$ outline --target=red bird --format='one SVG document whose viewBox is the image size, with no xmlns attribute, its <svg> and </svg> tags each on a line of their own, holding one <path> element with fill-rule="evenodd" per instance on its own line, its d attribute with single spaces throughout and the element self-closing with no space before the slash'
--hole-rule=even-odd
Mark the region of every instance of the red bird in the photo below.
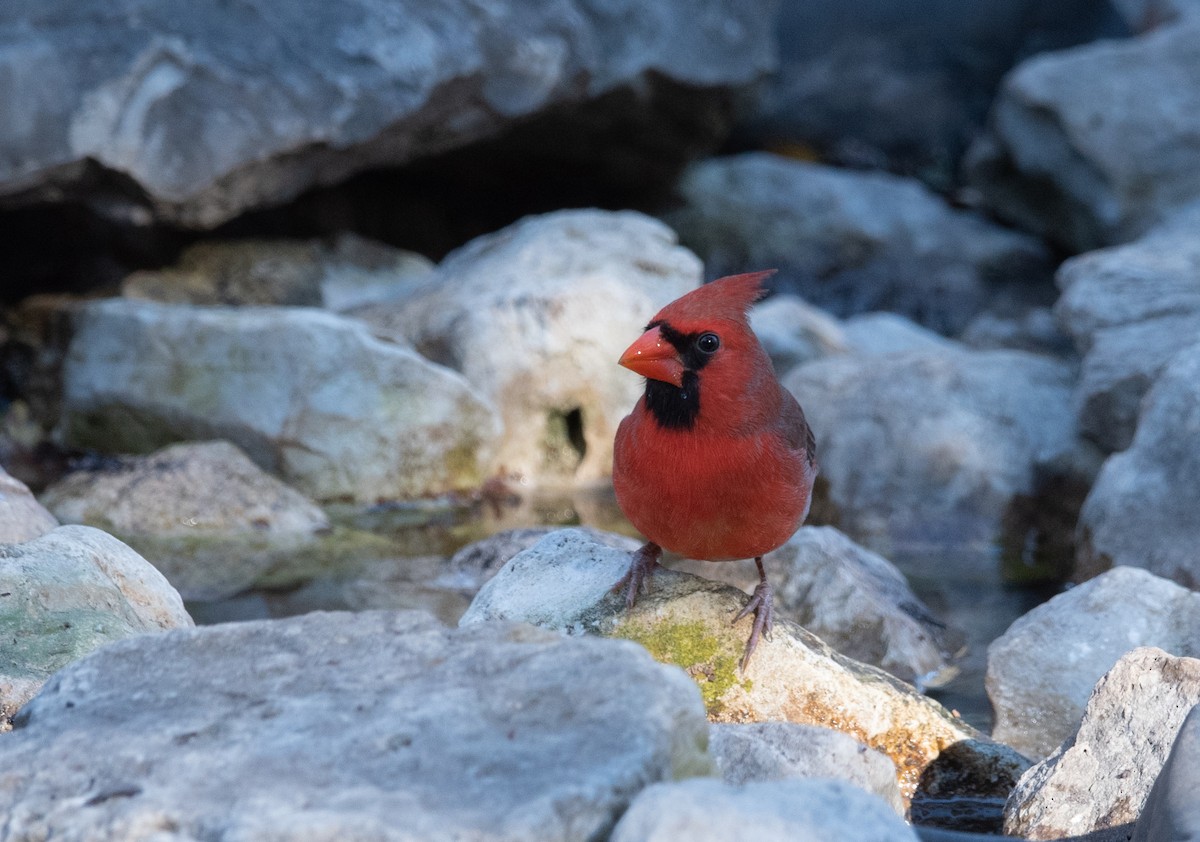
<svg viewBox="0 0 1200 842">
<path fill-rule="evenodd" d="M 754 558 L 761 579 L 746 607 L 733 618 L 735 623 L 752 612 L 755 616 L 742 663 L 744 671 L 761 636 L 771 633 L 774 596 L 762 564 L 762 556 L 786 542 L 806 518 L 817 471 L 814 437 L 795 398 L 779 384 L 769 358 L 747 321 L 748 308 L 763 295 L 762 282 L 772 271 L 731 276 L 710 282 L 667 305 L 651 320 L 642 336 L 625 351 L 618 363 L 647 378 L 645 393 L 619 427 L 615 439 L 613 477 L 617 501 L 627 518 L 649 541 L 634 555 L 629 571 L 613 588 L 625 588 L 627 608 L 632 606 L 656 569 L 663 547 L 691 559 L 722 561 Z"/>
</svg>

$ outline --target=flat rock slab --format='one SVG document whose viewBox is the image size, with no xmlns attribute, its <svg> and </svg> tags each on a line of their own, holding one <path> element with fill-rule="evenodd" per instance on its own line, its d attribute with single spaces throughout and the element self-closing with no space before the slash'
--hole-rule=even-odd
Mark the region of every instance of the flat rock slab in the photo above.
<svg viewBox="0 0 1200 842">
<path fill-rule="evenodd" d="M 993 743 L 930 699 L 881 670 L 840 656 L 815 636 L 787 620 L 777 620 L 772 639 L 761 641 L 745 674 L 737 668 L 751 627 L 749 617 L 734 625 L 729 621 L 748 599 L 740 590 L 675 571 L 660 570 L 633 610 L 625 611 L 623 598 L 611 589 L 628 567 L 631 553 L 599 544 L 582 533 L 564 529 L 511 559 L 480 591 L 459 624 L 469 626 L 494 620 L 517 619 L 554 629 L 632 639 L 644 645 L 659 660 L 685 668 L 700 687 L 712 722 L 789 721 L 833 727 L 888 755 L 896 765 L 901 791 L 906 798 L 955 792 L 1002 799 L 1028 763 L 1009 748 Z"/>
<path fill-rule="evenodd" d="M 0 740 L 0 839 L 65 838 L 80 840 L 290 839 L 587 840 L 604 838 L 637 792 L 652 783 L 712 770 L 705 751 L 708 728 L 696 688 L 680 671 L 657 664 L 631 643 L 568 638 L 510 623 L 452 632 L 419 612 L 359 614 L 313 614 L 294 619 L 207 627 L 116 644 L 60 673 L 22 713 L 16 731 Z"/>
<path fill-rule="evenodd" d="M 0 196 L 28 202 L 81 194 L 108 213 L 143 222 L 153 219 L 209 229 L 251 208 L 280 204 L 313 187 L 331 184 L 370 168 L 402 164 L 493 136 L 549 109 L 565 109 L 625 89 L 624 110 L 639 128 L 599 149 L 611 154 L 621 145 L 659 162 L 665 153 L 645 148 L 645 134 L 659 128 L 661 149 L 714 145 L 730 117 L 729 92 L 752 84 L 774 65 L 773 5 L 765 0 L 745 4 L 660 2 L 627 9 L 592 0 L 503 0 L 483 3 L 374 0 L 305 8 L 252 0 L 233 9 L 200 9 L 183 0 L 118 0 L 112 3 L 51 0 L 33 10 L 20 3 L 0 8 L 0 70 L 10 102 L 23 105 L 0 118 Z M 699 92 L 685 101 L 717 125 L 651 106 L 655 92 Z"/>
</svg>

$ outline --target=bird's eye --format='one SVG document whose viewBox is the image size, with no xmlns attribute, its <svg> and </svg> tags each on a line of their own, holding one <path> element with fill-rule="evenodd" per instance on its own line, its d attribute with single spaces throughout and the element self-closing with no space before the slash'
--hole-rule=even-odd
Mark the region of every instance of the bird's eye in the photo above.
<svg viewBox="0 0 1200 842">
<path fill-rule="evenodd" d="M 713 354 L 720 346 L 720 340 L 716 333 L 703 333 L 696 341 L 696 347 L 702 352 L 706 354 Z"/>
</svg>

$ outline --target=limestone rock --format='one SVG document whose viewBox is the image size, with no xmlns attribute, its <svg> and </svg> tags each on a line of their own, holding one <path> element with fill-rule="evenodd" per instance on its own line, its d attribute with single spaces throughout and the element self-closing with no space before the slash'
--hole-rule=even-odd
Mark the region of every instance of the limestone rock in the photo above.
<svg viewBox="0 0 1200 842">
<path fill-rule="evenodd" d="M 1114 565 L 1130 565 L 1144 568 L 1191 588 L 1200 588 L 1200 557 L 1196 550 L 1196 526 L 1200 521 L 1200 450 L 1196 433 L 1200 426 L 1200 336 L 1197 343 L 1176 355 L 1146 397 L 1135 437 L 1129 449 L 1108 457 L 1083 505 L 1078 525 L 1077 576 L 1086 578 Z"/>
<path fill-rule="evenodd" d="M 215 599 L 244 589 L 277 560 L 291 555 L 331 526 L 324 512 L 307 498 L 261 470 L 232 444 L 222 441 L 174 444 L 144 457 L 127 457 L 98 469 L 73 472 L 45 491 L 42 500 L 63 522 L 89 524 L 118 536 L 150 560 L 187 599 Z"/>
<path fill-rule="evenodd" d="M 899 314 L 887 312 L 870 312 L 852 316 L 845 321 L 843 327 L 847 342 L 853 352 L 866 355 L 894 354 L 909 351 L 944 351 L 956 348 L 955 343 Z"/>
<path fill-rule="evenodd" d="M 255 0 L 231 15 L 176 0 L 119 0 L 110 4 L 52 0 L 33 12 L 20 4 L 0 8 L 0 70 L 10 103 L 23 105 L 0 118 L 0 196 L 21 202 L 83 198 L 105 215 L 140 224 L 155 220 L 209 229 L 251 208 L 281 204 L 313 187 L 333 184 L 369 169 L 406 164 L 524 127 L 530 147 L 570 131 L 580 142 L 557 143 L 558 158 L 587 149 L 589 165 L 634 179 L 673 171 L 687 157 L 718 143 L 736 94 L 770 70 L 774 62 L 771 3 L 656 2 L 624 15 L 595 0 L 509 0 L 487 3 L 365 0 L 351 5 L 287 8 Z M 611 122 L 624 131 L 601 132 Z M 537 133 L 528 123 L 542 116 Z"/>
<path fill-rule="evenodd" d="M 779 268 L 771 283 L 774 289 L 801 294 L 806 300 L 841 317 L 871 310 L 897 311 L 941 332 L 957 332 L 990 297 L 993 282 L 1027 282 L 1031 276 L 1050 273 L 1042 246 L 1029 237 L 993 225 L 975 213 L 953 209 L 917 181 L 883 173 L 845 170 L 757 152 L 695 163 L 685 173 L 679 186 L 685 205 L 665 218 L 703 259 L 711 277 L 758 268 Z"/>
<path fill-rule="evenodd" d="M 1030 58 L 1008 75 L 992 108 L 989 135 L 972 150 L 968 163 L 969 176 L 993 211 L 1078 253 L 1132 239 L 1200 195 L 1200 87 L 1194 83 L 1200 71 L 1200 20 L 1190 19 L 1126 40 L 1110 40 Z"/>
<path fill-rule="evenodd" d="M 880 797 L 903 817 L 904 808 L 896 778 L 896 768 L 889 758 L 846 735 L 830 728 L 783 722 L 759 722 L 755 723 L 717 723 L 710 728 L 710 752 L 724 781 L 732 786 L 755 782 L 801 778 L 823 778 L 844 780 Z"/>
<path fill-rule="evenodd" d="M 633 610 L 625 612 L 623 598 L 611 590 L 629 566 L 629 552 L 603 546 L 577 532 L 564 529 L 511 559 L 480 591 L 460 622 L 463 627 L 503 618 L 576 633 L 590 632 L 640 641 L 657 659 L 683 667 L 698 682 L 713 722 L 787 721 L 834 727 L 887 754 L 897 766 L 901 791 L 907 799 L 948 792 L 1001 799 L 1027 762 L 1006 747 L 996 744 L 956 719 L 942 707 L 881 670 L 841 657 L 816 637 L 788 620 L 777 620 L 772 640 L 761 640 L 745 675 L 737 668 L 749 630 L 749 618 L 731 626 L 730 618 L 747 602 L 744 592 L 674 571 L 660 570 Z"/>
<path fill-rule="evenodd" d="M 1091 252 L 1064 262 L 1056 277 L 1063 291 L 1054 311 L 1084 357 L 1074 400 L 1080 431 L 1109 451 L 1125 450 L 1132 440 L 1142 400 L 1176 353 L 1200 341 L 1200 245 L 1195 234 L 1200 228 L 1200 205 L 1130 244 Z"/>
<path fill-rule="evenodd" d="M 683 839 L 710 842 L 749 837 L 764 842 L 826 842 L 832 838 L 846 842 L 916 842 L 916 835 L 882 800 L 841 781 L 777 781 L 754 783 L 736 787 L 710 780 L 693 780 L 680 783 L 653 785 L 639 794 L 614 830 L 611 842 L 672 842 Z"/>
<path fill-rule="evenodd" d="M 1005 808 L 1005 833 L 1035 840 L 1053 840 L 1136 822 L 1187 714 L 1200 702 L 1200 659 L 1176 657 L 1156 648 L 1140 648 L 1127 653 L 1097 684 L 1078 729 L 1052 756 L 1027 770 Z"/>
<path fill-rule="evenodd" d="M 13 713 L 26 702 L 52 673 L 105 644 L 131 636 L 193 625 L 179 596 L 160 573 L 127 546 L 102 531 L 87 526 L 63 526 L 25 543 L 0 545 L 0 730 L 5 730 Z"/>
<path fill-rule="evenodd" d="M 696 689 L 679 670 L 658 665 L 629 642 L 568 638 L 509 623 L 453 632 L 417 612 L 312 615 L 286 620 L 218 625 L 122 642 L 60 672 L 21 714 L 18 729 L 0 739 L 0 810 L 6 817 L 0 838 L 128 839 L 201 838 L 216 828 L 229 837 L 245 840 L 311 839 L 552 840 L 604 838 L 643 786 L 711 771 L 705 749 L 707 725 Z"/>
<path fill-rule="evenodd" d="M 986 687 L 997 717 L 992 737 L 1037 760 L 1053 752 L 1076 728 L 1095 684 L 1130 648 L 1152 646 L 1183 655 L 1200 657 L 1200 595 L 1137 568 L 1118 567 L 1058 595 L 1024 615 L 989 646 Z"/>
<path fill-rule="evenodd" d="M 1017 497 L 1034 493 L 1038 469 L 1062 458 L 1073 450 L 1075 437 L 1070 401 L 1071 369 L 1063 363 L 1019 351 L 973 351 L 957 350 L 901 353 L 883 356 L 845 356 L 824 359 L 796 368 L 782 380 L 803 406 L 816 437 L 822 484 L 826 482 L 833 524 L 884 553 L 901 544 L 960 546 L 992 542 L 1001 533 L 1004 515 Z"/>
<path fill-rule="evenodd" d="M 751 327 L 770 357 L 777 374 L 783 374 L 796 365 L 826 356 L 847 352 L 849 348 L 841 323 L 826 312 L 809 304 L 797 295 L 780 294 L 772 296 L 752 308 L 749 315 Z"/>
<path fill-rule="evenodd" d="M 616 360 L 662 306 L 699 285 L 701 265 L 694 255 L 677 244 L 674 233 L 661 223 L 637 213 L 579 210 L 529 217 L 501 231 L 476 239 L 447 257 L 425 285 L 397 301 L 355 312 L 376 330 L 397 332 L 430 360 L 461 372 L 471 384 L 500 410 L 505 431 L 495 460 L 507 470 L 535 481 L 577 482 L 602 479 L 611 471 L 612 442 L 619 422 L 632 408 L 644 389 L 641 379 L 616 365 Z"/>
<path fill-rule="evenodd" d="M 82 313 L 64 368 L 64 415 L 61 432 L 68 443 L 109 452 L 146 453 L 178 440 L 224 438 L 239 446 L 253 461 L 317 500 L 350 499 L 364 502 L 432 494 L 478 485 L 487 474 L 501 425 L 492 408 L 457 374 L 427 361 L 413 351 L 376 339 L 356 320 L 304 308 L 208 308 L 108 299 L 88 305 Z"/>
<path fill-rule="evenodd" d="M 1200 804 L 1195 797 L 1200 788 L 1200 706 L 1193 707 L 1179 730 L 1166 761 L 1151 790 L 1135 828 L 1132 842 L 1186 842 L 1200 837 Z"/>
<path fill-rule="evenodd" d="M 10 475 L 0 465 L 0 544 L 15 543 L 31 540 L 52 530 L 59 525 L 55 517 L 45 508 L 38 501 L 24 484 Z"/>
</svg>

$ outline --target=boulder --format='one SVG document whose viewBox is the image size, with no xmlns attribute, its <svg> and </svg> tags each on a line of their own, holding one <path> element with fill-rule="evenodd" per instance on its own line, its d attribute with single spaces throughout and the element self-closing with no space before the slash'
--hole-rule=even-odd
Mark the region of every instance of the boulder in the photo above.
<svg viewBox="0 0 1200 842">
<path fill-rule="evenodd" d="M 933 331 L 928 329 L 897 313 L 875 311 L 852 316 L 844 321 L 843 330 L 846 341 L 852 352 L 864 355 L 882 355 L 913 351 L 946 351 L 959 347 L 952 341 Z"/>
<path fill-rule="evenodd" d="M 1194 82 L 1200 77 L 1200 19 L 1189 18 L 1129 40 L 1110 40 L 1036 56 L 1022 63 L 1007 76 L 990 114 L 990 131 L 968 155 L 968 178 L 981 191 L 985 204 L 996 213 L 1077 253 L 1133 239 L 1200 195 L 1200 86 Z"/>
<path fill-rule="evenodd" d="M 934 329 L 953 334 L 989 299 L 997 283 L 1026 284 L 1050 274 L 1046 251 L 1035 239 L 993 225 L 976 213 L 953 209 L 919 182 L 885 173 L 853 171 L 758 152 L 702 161 L 687 168 L 679 186 L 684 205 L 666 217 L 683 242 L 703 258 L 709 277 L 762 268 L 779 268 L 772 288 L 800 294 L 808 301 L 841 317 L 871 310 L 894 310 Z"/>
<path fill-rule="evenodd" d="M 1137 822 L 1132 842 L 1186 842 L 1200 837 L 1200 802 L 1195 797 L 1200 788 L 1200 706 L 1192 708 L 1179 730 L 1166 761 L 1156 779 Z"/>
<path fill-rule="evenodd" d="M 114 299 L 91 303 L 83 309 L 65 362 L 62 437 L 71 445 L 119 453 L 146 453 L 178 440 L 223 438 L 233 442 L 260 466 L 316 500 L 347 499 L 367 502 L 434 494 L 480 484 L 488 473 L 501 424 L 491 407 L 459 374 L 432 363 L 411 350 L 377 339 L 355 320 L 307 308 L 231 308 L 170 305 Z"/>
<path fill-rule="evenodd" d="M 847 352 L 849 348 L 842 324 L 834 317 L 794 295 L 781 294 L 770 297 L 752 308 L 749 315 L 750 325 L 770 357 L 777 374 L 783 374 L 796 365 L 826 356 Z"/>
<path fill-rule="evenodd" d="M 1070 259 L 1061 266 L 1056 277 L 1063 291 L 1054 311 L 1084 358 L 1074 401 L 1080 432 L 1108 451 L 1125 450 L 1132 440 L 1142 400 L 1172 358 L 1180 351 L 1200 341 L 1200 245 L 1195 234 L 1200 228 L 1200 204 L 1136 241 L 1124 246 L 1102 249 Z"/>
<path fill-rule="evenodd" d="M 852 536 L 887 554 L 897 547 L 917 545 L 964 546 L 991 544 L 1001 533 L 1005 513 L 1018 497 L 1034 493 L 1039 468 L 1064 458 L 1074 448 L 1074 427 L 1070 403 L 1071 369 L 1067 364 L 1023 352 L 950 350 L 926 352 L 916 351 L 880 356 L 845 356 L 821 360 L 796 368 L 782 380 L 804 407 L 816 437 L 821 476 L 831 510 L 828 519 Z"/>
<path fill-rule="evenodd" d="M 1038 760 L 1053 752 L 1077 727 L 1095 683 L 1131 648 L 1153 646 L 1182 655 L 1200 657 L 1200 595 L 1138 568 L 1118 567 L 1062 593 L 1024 615 L 989 646 L 986 685 L 997 719 L 992 737 Z"/>
<path fill-rule="evenodd" d="M 1197 430 L 1200 426 L 1200 341 L 1176 355 L 1146 397 L 1135 437 L 1129 449 L 1108 457 L 1085 501 L 1079 518 L 1076 576 L 1082 579 L 1119 564 L 1141 567 L 1191 588 L 1200 588 L 1200 557 L 1196 550 L 1196 527 L 1200 520 L 1200 451 L 1197 447 Z"/>
<path fill-rule="evenodd" d="M 625 611 L 623 598 L 612 587 L 628 568 L 630 553 L 601 545 L 582 533 L 564 529 L 514 557 L 480 591 L 459 624 L 466 627 L 497 620 L 520 620 L 551 629 L 629 639 L 642 643 L 657 659 L 683 667 L 699 685 L 712 722 L 784 721 L 833 727 L 888 755 L 896 766 L 902 795 L 917 800 L 953 792 L 991 801 L 995 809 L 1027 762 L 1012 750 L 988 740 L 937 704 L 881 670 L 841 656 L 816 637 L 787 619 L 776 619 L 773 637 L 761 640 L 745 673 L 738 668 L 750 627 L 749 617 L 734 625 L 729 620 L 748 600 L 740 590 L 662 568 L 633 610 Z"/>
<path fill-rule="evenodd" d="M 1134 823 L 1142 813 L 1142 808 L 1189 711 L 1200 703 L 1200 659 L 1173 656 L 1156 648 L 1138 648 L 1125 655 L 1096 685 L 1078 729 L 1052 756 L 1027 770 L 1005 807 L 1005 833 L 1033 840 L 1054 840 Z"/>
<path fill-rule="evenodd" d="M 886 756 L 845 734 L 830 728 L 785 722 L 756 722 L 752 723 L 716 723 L 710 729 L 709 749 L 722 779 L 728 784 L 737 786 L 764 781 L 795 779 L 836 779 L 851 783 L 883 799 L 900 815 L 904 816 L 904 808 L 897 782 L 895 765 Z"/>
<path fill-rule="evenodd" d="M 915 842 L 917 836 L 882 800 L 844 782 L 822 780 L 761 782 L 738 786 L 700 779 L 668 784 L 657 784 L 642 791 L 614 829 L 611 842 L 672 842 L 684 839 L 700 842 L 721 842 L 728 839 L 751 838 L 765 842 L 825 842 L 832 839 L 852 842 Z"/>
<path fill-rule="evenodd" d="M 0 465 L 0 544 L 14 544 L 34 539 L 56 528 L 59 524 L 54 515 L 40 504 L 25 484 L 11 476 Z"/>
<path fill-rule="evenodd" d="M 278 561 L 291 556 L 331 526 L 324 512 L 307 498 L 266 473 L 229 442 L 215 441 L 172 445 L 147 456 L 113 460 L 97 468 L 74 471 L 43 492 L 42 500 L 65 523 L 80 523 L 98 527 L 123 539 L 151 561 L 186 599 L 217 599 L 242 590 Z"/>
<path fill-rule="evenodd" d="M 345 233 L 333 242 L 272 240 L 203 241 L 186 248 L 175 265 L 160 269 L 135 271 L 121 282 L 122 296 L 171 303 L 231 305 L 323 306 L 336 312 L 396 295 L 406 284 L 426 274 L 434 264 L 420 255 L 395 249 Z"/>
<path fill-rule="evenodd" d="M 0 655 L 0 731 L 6 730 L 15 711 L 31 698 L 51 674 L 105 644 L 137 635 L 193 625 L 178 594 L 155 568 L 127 546 L 102 531 L 87 526 L 63 526 L 24 543 L 0 545 Z"/>
<path fill-rule="evenodd" d="M 594 639 L 570 639 L 510 623 L 453 632 L 418 612 L 321 613 L 285 620 L 210 626 L 117 643 L 59 673 L 20 716 L 19 728 L 0 740 L 0 810 L 6 817 L 0 839 L 43 837 L 98 839 L 201 838 L 215 829 L 241 840 L 388 838 L 530 840 L 603 839 L 642 787 L 711 771 L 705 749 L 707 726 L 696 689 L 679 670 L 658 665 L 632 643 Z"/>
<path fill-rule="evenodd" d="M 435 363 L 457 370 L 500 411 L 505 431 L 495 460 L 508 471 L 534 481 L 565 483 L 601 480 L 611 471 L 612 443 L 618 423 L 633 408 L 644 387 L 643 380 L 615 364 L 625 347 L 640 335 L 647 321 L 664 305 L 699 285 L 701 265 L 694 255 L 677 244 L 674 233 L 662 223 L 637 213 L 577 210 L 527 218 L 503 230 L 475 240 L 448 256 L 423 286 L 394 301 L 354 312 L 379 333 L 398 334 Z"/>
<path fill-rule="evenodd" d="M 619 14 L 596 0 L 515 0 L 490 4 L 363 1 L 358 4 L 286 9 L 256 0 L 232 13 L 202 12 L 183 0 L 119 0 L 113 4 L 50 0 L 33 13 L 19 4 L 0 9 L 0 71 L 11 103 L 23 105 L 0 115 L 0 195 L 13 204 L 78 198 L 105 215 L 140 225 L 155 220 L 207 230 L 252 208 L 281 204 L 314 187 L 337 183 L 358 172 L 408 163 L 523 127 L 525 144 L 549 158 L 606 162 L 608 171 L 632 182 L 673 172 L 682 160 L 719 142 L 737 96 L 774 66 L 770 0 L 742 4 L 659 2 L 639 7 L 637 14 Z M 561 142 L 568 131 L 582 142 Z M 539 117 L 540 132 L 528 128 Z"/>
</svg>

